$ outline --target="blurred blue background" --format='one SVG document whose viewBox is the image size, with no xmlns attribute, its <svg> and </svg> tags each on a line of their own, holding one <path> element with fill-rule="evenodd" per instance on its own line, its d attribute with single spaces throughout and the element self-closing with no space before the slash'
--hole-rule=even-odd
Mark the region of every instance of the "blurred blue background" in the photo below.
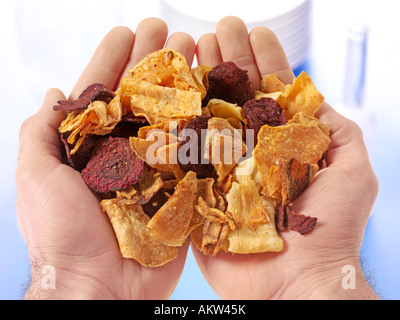
<svg viewBox="0 0 400 320">
<path fill-rule="evenodd" d="M 0 183 L 0 299 L 21 299 L 23 290 L 29 278 L 29 258 L 19 230 L 15 209 L 16 195 L 14 177 L 17 156 L 19 127 L 23 121 L 37 111 L 48 88 L 57 87 L 68 95 L 103 36 L 112 28 L 118 25 L 125 25 L 134 30 L 139 22 L 146 17 L 155 16 L 161 17 L 167 21 L 172 31 L 191 31 L 182 27 L 183 19 L 174 19 L 172 7 L 167 7 L 165 1 L 147 0 L 136 7 L 134 1 L 122 0 L 90 0 L 48 1 L 12 0 L 0 2 L 0 41 L 1 45 L 0 58 Z M 368 141 L 371 159 L 380 183 L 380 192 L 368 225 L 361 250 L 365 273 L 370 276 L 370 281 L 384 299 L 400 299 L 400 252 L 397 246 L 400 242 L 399 227 L 398 182 L 400 178 L 400 102 L 397 82 L 400 69 L 400 24 L 397 14 L 397 0 L 315 0 L 309 2 L 309 11 L 303 13 L 304 20 L 299 20 L 307 35 L 295 44 L 295 48 L 301 48 L 301 54 L 293 58 L 293 67 L 297 70 L 305 69 L 331 105 L 339 107 L 343 101 L 344 81 L 346 75 L 347 29 L 356 22 L 368 27 L 369 33 L 367 53 L 364 107 L 372 112 L 372 121 L 363 129 Z M 181 279 L 171 299 L 218 299 L 201 275 L 190 251 Z M 240 16 L 251 26 L 256 21 L 252 17 L 273 12 L 272 3 L 248 0 L 243 5 Z M 215 9 L 215 16 L 236 13 L 214 7 L 209 8 L 203 3 L 203 8 L 195 11 L 202 19 L 202 11 L 206 12 Z M 194 30 L 192 35 L 196 39 L 198 35 Z M 296 4 L 296 0 L 291 0 L 290 5 Z M 288 45 L 287 52 L 294 49 Z M 213 25 L 206 22 L 208 28 Z M 282 16 L 278 9 L 276 14 Z"/>
</svg>

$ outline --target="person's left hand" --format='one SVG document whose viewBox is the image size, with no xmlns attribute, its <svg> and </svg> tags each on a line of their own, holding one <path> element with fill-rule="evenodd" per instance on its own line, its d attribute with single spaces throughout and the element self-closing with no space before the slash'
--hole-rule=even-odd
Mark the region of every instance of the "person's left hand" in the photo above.
<svg viewBox="0 0 400 320">
<path fill-rule="evenodd" d="M 88 189 L 80 174 L 72 168 L 61 163 L 60 143 L 58 128 L 65 116 L 65 112 L 56 112 L 52 110 L 57 101 L 66 99 L 57 88 L 48 91 L 42 108 L 22 125 L 20 132 L 20 143 L 16 176 L 17 192 L 17 211 L 21 229 L 30 255 L 32 271 L 31 283 L 25 298 L 30 299 L 113 299 L 165 299 L 170 297 L 178 282 L 184 266 L 188 245 L 182 246 L 177 259 L 159 268 L 144 268 L 134 260 L 122 258 L 116 238 L 107 216 L 103 211 L 96 196 Z M 165 47 L 180 51 L 191 65 L 194 57 L 195 49 L 195 41 L 186 33 L 174 33 L 167 40 L 168 28 L 164 22 L 155 18 L 149 18 L 139 24 L 135 34 L 125 27 L 114 28 L 103 40 L 70 95 L 70 99 L 74 100 L 91 83 L 102 83 L 112 89 L 117 89 L 123 76 L 127 75 L 127 71 L 148 53 Z M 47 289 L 42 285 L 44 266 L 54 267 L 56 290 Z"/>
</svg>

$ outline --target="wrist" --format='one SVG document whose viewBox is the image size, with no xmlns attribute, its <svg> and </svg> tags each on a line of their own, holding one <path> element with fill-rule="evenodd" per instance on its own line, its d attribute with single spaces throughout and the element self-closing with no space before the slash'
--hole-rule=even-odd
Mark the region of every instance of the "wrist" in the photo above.
<svg viewBox="0 0 400 320">
<path fill-rule="evenodd" d="M 309 272 L 305 272 L 301 277 L 301 281 L 296 281 L 293 286 L 288 286 L 289 290 L 285 290 L 284 295 L 289 299 L 328 300 L 374 300 L 379 298 L 369 284 L 364 275 L 358 258 L 351 258 L 342 260 L 335 263 L 320 266 Z"/>
<path fill-rule="evenodd" d="M 93 278 L 87 275 L 70 270 L 65 270 L 49 265 L 45 265 L 43 266 L 32 269 L 31 282 L 24 298 L 26 300 L 91 300 L 108 299 L 110 295 L 104 295 L 108 291 Z"/>
</svg>

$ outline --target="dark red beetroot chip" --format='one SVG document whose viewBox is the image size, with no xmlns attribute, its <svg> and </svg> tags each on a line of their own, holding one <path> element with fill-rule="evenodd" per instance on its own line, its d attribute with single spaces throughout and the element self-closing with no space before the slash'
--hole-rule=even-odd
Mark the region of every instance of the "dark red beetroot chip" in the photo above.
<svg viewBox="0 0 400 320">
<path fill-rule="evenodd" d="M 78 110 L 82 110 L 86 108 L 91 102 L 96 101 L 106 101 L 115 97 L 115 93 L 102 84 L 96 83 L 91 85 L 82 92 L 78 99 L 74 101 L 62 100 L 58 101 L 58 105 L 54 106 L 53 108 L 55 111 L 64 110 L 69 113 Z"/>
<path fill-rule="evenodd" d="M 239 106 L 243 106 L 246 101 L 254 98 L 254 93 L 251 86 L 247 71 L 243 70 L 236 66 L 232 61 L 228 61 L 221 64 L 212 69 L 208 74 L 209 87 L 206 96 L 204 100 L 204 104 L 207 104 L 209 100 L 214 98 L 221 99 L 227 102 L 239 104 Z"/>
<path fill-rule="evenodd" d="M 305 216 L 294 212 L 290 206 L 280 206 L 275 217 L 276 227 L 278 231 L 285 231 L 290 230 L 299 232 L 302 235 L 309 233 L 313 230 L 316 224 L 318 219 L 314 217 Z"/>
<path fill-rule="evenodd" d="M 280 105 L 274 99 L 270 98 L 262 98 L 258 100 L 253 99 L 246 102 L 243 107 L 242 111 L 242 115 L 248 120 L 248 125 L 249 129 L 253 129 L 255 137 L 255 145 L 257 142 L 257 136 L 262 126 L 266 125 L 266 124 L 273 127 L 278 126 L 285 125 L 287 122 L 285 115 Z"/>
<path fill-rule="evenodd" d="M 70 132 L 60 133 L 60 138 L 64 146 L 62 150 L 63 159 L 63 163 L 69 165 L 76 170 L 80 172 L 85 168 L 89 160 L 92 158 L 93 148 L 97 141 L 98 141 L 99 137 L 95 135 L 86 135 L 86 136 L 81 145 L 75 154 L 71 155 L 71 152 L 75 147 L 79 139 L 76 139 L 75 143 L 71 145 L 67 142 Z"/>
<path fill-rule="evenodd" d="M 116 138 L 110 137 L 99 140 L 96 144 L 93 151 L 93 156 L 82 173 L 83 178 L 87 185 L 93 190 L 99 193 L 104 193 L 122 190 L 130 185 L 134 185 L 140 178 L 144 170 L 144 163 L 136 154 L 131 147 L 128 139 L 124 138 Z"/>
<path fill-rule="evenodd" d="M 179 145 L 178 160 L 181 168 L 185 173 L 192 171 L 196 173 L 198 178 L 202 178 L 211 177 L 214 169 L 212 165 L 203 156 L 205 146 L 201 143 L 205 141 L 206 130 L 208 127 L 208 121 L 212 117 L 203 116 L 199 116 L 186 125 L 179 134 L 182 139 Z M 195 152 L 198 154 L 190 154 Z M 202 139 L 202 133 L 204 136 Z"/>
<path fill-rule="evenodd" d="M 111 134 L 112 137 L 119 137 L 128 138 L 130 137 L 137 136 L 138 131 L 141 127 L 149 125 L 149 124 L 146 118 L 142 117 L 137 117 L 130 113 L 122 118 L 121 120 L 114 129 Z"/>
</svg>

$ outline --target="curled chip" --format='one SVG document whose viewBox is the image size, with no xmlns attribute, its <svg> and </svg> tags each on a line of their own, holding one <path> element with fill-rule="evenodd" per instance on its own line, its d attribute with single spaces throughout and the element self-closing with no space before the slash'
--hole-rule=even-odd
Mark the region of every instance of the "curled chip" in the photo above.
<svg viewBox="0 0 400 320">
<path fill-rule="evenodd" d="M 82 110 L 89 106 L 90 103 L 94 101 L 102 101 L 109 102 L 115 96 L 114 92 L 102 84 L 96 83 L 91 85 L 81 93 L 77 100 L 73 101 L 63 100 L 58 101 L 58 105 L 54 106 L 53 108 L 55 111 L 64 110 L 69 113 L 78 110 Z"/>
<path fill-rule="evenodd" d="M 248 76 L 248 72 L 237 67 L 235 63 L 230 61 L 221 64 L 212 69 L 208 74 L 209 89 L 205 98 L 205 103 L 207 104 L 209 100 L 214 98 L 221 99 L 225 101 L 243 106 L 245 102 L 254 98 L 254 93 Z"/>
<path fill-rule="evenodd" d="M 137 156 L 130 146 L 129 140 L 124 138 L 113 138 L 111 137 L 100 140 L 94 147 L 93 156 L 85 168 L 82 172 L 82 176 L 87 185 L 93 190 L 100 193 L 122 190 L 136 183 L 140 178 L 144 170 L 144 162 L 139 158 Z"/>
<path fill-rule="evenodd" d="M 202 132 L 205 133 L 208 127 L 208 121 L 212 117 L 204 116 L 199 116 L 187 124 L 180 133 L 181 140 L 179 144 L 179 149 L 178 159 L 180 167 L 184 173 L 191 171 L 196 173 L 199 178 L 211 177 L 214 170 L 213 166 L 204 157 L 204 138 L 202 140 Z"/>
<path fill-rule="evenodd" d="M 262 98 L 258 100 L 253 99 L 246 102 L 244 106 L 243 105 L 242 115 L 247 119 L 249 128 L 254 130 L 255 140 L 255 146 L 257 143 L 257 136 L 262 126 L 267 125 L 273 127 L 278 126 L 285 125 L 287 121 L 282 109 L 278 103 L 274 99 L 270 98 Z"/>
<path fill-rule="evenodd" d="M 118 90 L 115 97 L 108 103 L 101 101 L 97 101 L 91 102 L 87 108 L 83 110 L 77 110 L 68 114 L 68 115 L 60 125 L 59 132 L 63 133 L 71 131 L 67 141 L 69 144 L 73 144 L 78 133 L 80 137 L 74 148 L 71 152 L 72 155 L 78 150 L 85 137 L 87 134 L 104 135 L 111 133 L 117 124 L 119 123 L 127 111 L 122 102 L 123 98 L 121 90 Z"/>
</svg>

